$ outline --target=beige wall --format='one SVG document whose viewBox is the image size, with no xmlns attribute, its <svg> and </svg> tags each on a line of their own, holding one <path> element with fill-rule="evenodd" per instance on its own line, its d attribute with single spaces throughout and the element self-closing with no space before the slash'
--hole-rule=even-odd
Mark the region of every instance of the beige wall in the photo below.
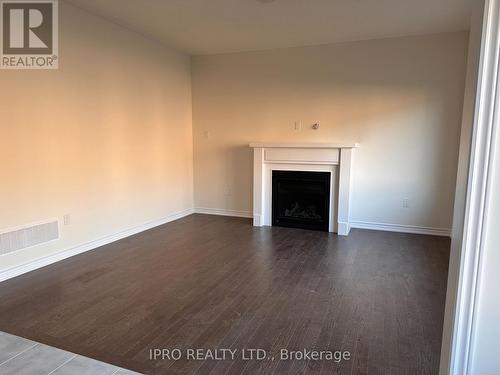
<svg viewBox="0 0 500 375">
<path fill-rule="evenodd" d="M 0 71 L 0 158 L 2 165 L 0 172 L 0 229 L 71 214 L 71 225 L 62 227 L 62 240 L 0 257 L 0 270 L 155 220 L 192 207 L 192 143 L 190 62 L 189 56 L 174 51 L 60 1 L 60 69 L 56 71 Z"/>
<path fill-rule="evenodd" d="M 362 143 L 354 161 L 352 220 L 451 229 L 467 50 L 467 33 L 449 33 L 435 35 L 377 40 L 310 47 L 196 57 L 192 59 L 195 207 L 252 211 L 252 154 L 247 144 L 252 141 L 309 141 L 313 142 L 356 141 Z M 319 131 L 310 130 L 310 124 L 318 121 L 322 124 Z M 295 120 L 302 121 L 302 131 L 293 130 Z M 410 199 L 410 208 L 403 208 L 402 200 Z"/>
</svg>

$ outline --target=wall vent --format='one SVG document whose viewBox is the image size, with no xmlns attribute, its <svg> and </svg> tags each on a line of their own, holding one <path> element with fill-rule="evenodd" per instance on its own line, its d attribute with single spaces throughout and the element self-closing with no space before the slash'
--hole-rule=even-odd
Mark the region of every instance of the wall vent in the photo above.
<svg viewBox="0 0 500 375">
<path fill-rule="evenodd" d="M 53 220 L 53 221 L 38 223 L 7 230 L 0 230 L 0 255 L 4 255 L 15 251 L 41 244 L 54 240 L 59 239 L 59 225 L 57 220 Z"/>
</svg>

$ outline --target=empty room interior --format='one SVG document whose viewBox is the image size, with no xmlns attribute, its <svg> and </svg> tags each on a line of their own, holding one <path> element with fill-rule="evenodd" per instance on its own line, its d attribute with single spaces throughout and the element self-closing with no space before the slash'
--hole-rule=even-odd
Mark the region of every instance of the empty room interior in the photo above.
<svg viewBox="0 0 500 375">
<path fill-rule="evenodd" d="M 355 0 L 147 0 L 43 0 L 39 2 L 2 1 L 2 63 L 0 85 L 0 374 L 408 374 L 500 374 L 491 352 L 491 335 L 500 330 L 490 306 L 500 307 L 493 283 L 498 256 L 492 252 L 498 235 L 491 224 L 477 232 L 466 218 L 476 212 L 474 182 L 482 123 L 495 118 L 479 115 L 489 101 L 477 98 L 495 91 L 477 88 L 495 84 L 486 65 L 495 60 L 494 37 L 497 1 L 449 0 Z M 488 185 L 483 201 L 500 196 L 495 149 L 485 145 L 492 172 L 481 180 Z M 465 261 L 465 246 L 478 236 L 477 261 Z M 464 274 L 468 265 L 479 267 L 474 284 Z M 467 285 L 472 285 L 474 306 L 463 299 Z M 479 211 L 498 224 L 494 208 Z M 490 142 L 499 142 L 492 124 Z M 459 324 L 468 322 L 473 331 L 464 331 Z"/>
</svg>

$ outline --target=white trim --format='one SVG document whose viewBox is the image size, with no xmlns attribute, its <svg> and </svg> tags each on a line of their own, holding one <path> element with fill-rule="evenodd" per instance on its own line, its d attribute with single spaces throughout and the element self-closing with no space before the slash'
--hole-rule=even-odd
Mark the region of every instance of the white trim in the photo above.
<svg viewBox="0 0 500 375">
<path fill-rule="evenodd" d="M 116 241 L 153 228 L 187 216 L 193 213 L 193 209 L 191 208 L 179 212 L 171 214 L 163 218 L 151 221 L 146 223 L 114 234 L 61 251 L 30 261 L 26 263 L 5 269 L 0 271 L 0 282 L 46 266 L 68 258 L 100 247 Z"/>
<path fill-rule="evenodd" d="M 351 228 L 385 231 L 404 233 L 419 234 L 441 236 L 450 237 L 451 233 L 451 229 L 407 225 L 393 224 L 359 221 L 352 221 L 349 223 L 338 223 L 345 228 L 345 232 L 348 234 Z M 259 215 L 254 216 L 251 211 L 243 211 L 227 209 L 209 208 L 204 208 L 198 207 L 194 209 L 194 213 L 202 214 L 248 218 L 261 219 Z"/>
<path fill-rule="evenodd" d="M 249 211 L 243 211 L 227 209 L 210 208 L 198 207 L 194 209 L 194 213 L 203 214 L 223 216 L 238 217 L 249 218 L 253 218 L 253 212 Z"/>
<path fill-rule="evenodd" d="M 343 236 L 348 236 L 351 228 L 350 222 L 351 220 L 351 201 L 352 193 L 351 195 L 352 178 L 353 174 L 352 171 L 354 155 L 353 149 L 348 148 L 340 150 L 340 165 L 338 169 L 338 183 L 336 208 L 337 210 L 337 234 Z"/>
<path fill-rule="evenodd" d="M 487 0 L 484 13 L 478 83 L 472 142 L 471 147 L 465 217 L 459 271 L 457 297 L 454 309 L 453 329 L 449 375 L 472 375 L 472 356 L 474 351 L 478 287 L 481 274 L 484 246 L 484 230 L 488 199 L 491 182 L 491 172 L 492 140 L 499 121 L 498 117 L 499 99 L 498 93 L 499 81 L 500 20 L 500 0 Z"/>
<path fill-rule="evenodd" d="M 258 142 L 254 142 L 249 144 L 249 148 L 329 148 L 327 149 L 336 148 L 340 149 L 345 148 L 356 148 L 360 147 L 360 144 L 355 142 L 344 142 L 322 143 L 272 143 Z"/>
<path fill-rule="evenodd" d="M 338 229 L 337 230 L 337 234 L 343 236 L 348 236 L 352 227 L 352 223 L 344 222 L 339 221 L 337 224 Z"/>
<path fill-rule="evenodd" d="M 393 224 L 383 223 L 370 222 L 358 221 L 351 221 L 350 224 L 351 228 L 355 228 L 364 229 L 384 231 L 397 232 L 403 233 L 418 234 L 440 236 L 451 237 L 451 229 L 447 228 L 442 228 L 426 227 L 410 225 Z"/>
</svg>

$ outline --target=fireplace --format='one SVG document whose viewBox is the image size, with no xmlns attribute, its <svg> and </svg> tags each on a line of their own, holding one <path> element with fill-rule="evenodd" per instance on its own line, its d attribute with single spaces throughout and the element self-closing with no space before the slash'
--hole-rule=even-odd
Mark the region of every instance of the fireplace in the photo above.
<svg viewBox="0 0 500 375">
<path fill-rule="evenodd" d="M 272 226 L 280 226 L 316 230 L 329 231 L 330 190 L 330 184 L 331 173 L 327 172 L 315 172 L 272 170 Z"/>
<path fill-rule="evenodd" d="M 351 175 L 352 176 L 353 157 L 359 144 L 346 142 L 338 143 L 265 143 L 259 142 L 249 144 L 254 151 L 253 170 L 253 225 L 259 227 L 273 225 L 273 171 L 327 172 L 330 176 L 330 190 L 329 197 L 330 201 L 328 219 L 328 232 L 336 232 L 341 236 L 348 236 L 350 228 Z M 290 222 L 295 219 L 288 217 L 286 219 L 282 217 L 278 225 L 285 225 L 284 221 Z"/>
</svg>

